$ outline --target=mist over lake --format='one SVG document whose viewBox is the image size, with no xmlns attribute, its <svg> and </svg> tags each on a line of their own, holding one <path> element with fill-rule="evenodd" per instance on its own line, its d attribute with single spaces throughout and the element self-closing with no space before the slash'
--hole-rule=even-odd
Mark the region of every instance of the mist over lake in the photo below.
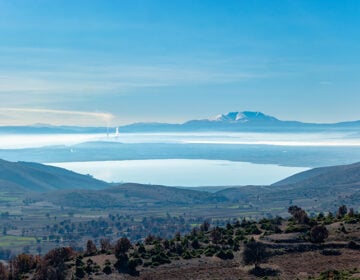
<svg viewBox="0 0 360 280">
<path fill-rule="evenodd" d="M 205 132 L 183 133 L 120 133 L 118 136 L 111 132 L 108 136 L 104 130 L 104 133 L 70 134 L 24 134 L 20 133 L 14 134 L 2 134 L 0 138 L 0 147 L 3 149 L 16 149 L 42 147 L 58 145 L 62 145 L 69 146 L 86 142 L 96 142 L 100 141 L 104 142 L 121 143 L 175 143 L 182 144 L 186 143 L 211 144 L 234 144 L 239 145 L 254 144 L 284 146 L 360 146 L 360 135 L 354 132 L 339 132 L 275 133 L 246 132 Z"/>
</svg>

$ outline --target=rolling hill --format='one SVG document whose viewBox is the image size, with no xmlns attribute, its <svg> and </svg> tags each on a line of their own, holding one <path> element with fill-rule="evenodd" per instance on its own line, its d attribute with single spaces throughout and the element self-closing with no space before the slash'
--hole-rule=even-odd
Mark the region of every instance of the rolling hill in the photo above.
<svg viewBox="0 0 360 280">
<path fill-rule="evenodd" d="M 109 185 L 102 181 L 95 179 L 90 176 L 82 175 L 76 173 L 65 169 L 35 163 L 21 162 L 11 162 L 3 160 L 0 160 L 0 187 L 7 190 L 45 192 L 67 189 L 101 189 L 106 187 Z"/>
<path fill-rule="evenodd" d="M 56 192 L 56 196 L 50 193 L 46 196 L 46 200 L 53 202 L 55 204 L 71 207 L 92 208 L 100 208 L 104 209 L 113 207 L 130 209 L 137 208 L 149 209 L 149 207 L 176 206 L 221 203 L 228 201 L 228 199 L 221 195 L 202 191 L 155 185 L 146 185 L 131 183 L 127 183 L 125 184 L 119 185 L 100 190 L 65 190 Z"/>
<path fill-rule="evenodd" d="M 249 203 L 255 207 L 263 207 L 271 209 L 275 207 L 285 208 L 291 205 L 299 204 L 306 208 L 316 211 L 321 211 L 321 209 L 334 209 L 340 205 L 345 204 L 357 208 L 360 201 L 360 163 L 353 163 L 355 164 L 325 167 L 313 169 L 293 175 L 270 186 L 248 186 L 229 188 L 215 193 L 224 196 L 234 202 L 245 203 Z"/>
<path fill-rule="evenodd" d="M 360 162 L 348 165 L 331 166 L 327 167 L 315 168 L 308 171 L 302 172 L 289 177 L 274 184 L 272 186 L 293 185 L 297 187 L 310 187 L 315 185 L 318 186 L 331 186 L 335 185 L 356 184 L 360 184 Z"/>
</svg>

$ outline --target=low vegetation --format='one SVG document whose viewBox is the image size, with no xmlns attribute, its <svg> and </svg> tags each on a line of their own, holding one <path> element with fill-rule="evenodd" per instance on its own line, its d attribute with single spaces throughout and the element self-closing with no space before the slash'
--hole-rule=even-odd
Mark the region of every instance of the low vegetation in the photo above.
<svg viewBox="0 0 360 280">
<path fill-rule="evenodd" d="M 119 274 L 130 277 L 144 276 L 159 273 L 158 267 L 166 266 L 168 271 L 179 269 L 186 261 L 195 264 L 196 260 L 203 260 L 210 263 L 216 259 L 225 264 L 229 264 L 239 268 L 244 277 L 278 277 L 287 272 L 270 265 L 273 260 L 280 257 L 295 258 L 296 254 L 307 254 L 311 252 L 319 252 L 320 258 L 332 258 L 341 257 L 343 252 L 360 251 L 360 214 L 343 206 L 339 207 L 338 215 L 325 215 L 321 213 L 311 219 L 304 210 L 296 206 L 292 206 L 288 209 L 291 217 L 287 219 L 279 218 L 264 218 L 256 222 L 248 219 L 235 220 L 222 227 L 212 225 L 207 221 L 195 226 L 186 234 L 177 233 L 171 238 L 163 238 L 150 234 L 140 242 L 133 242 L 126 237 L 119 238 L 116 242 L 112 243 L 108 238 L 101 238 L 97 244 L 92 239 L 86 242 L 85 250 L 81 252 L 69 247 L 60 247 L 51 250 L 43 256 L 22 253 L 10 259 L 6 264 L 0 263 L 0 280 L 29 278 L 37 280 L 48 279 L 88 279 L 93 276 L 102 279 L 107 275 L 114 275 Z M 342 270 L 330 270 L 319 274 L 311 279 L 348 279 L 349 275 L 356 276 L 356 271 Z"/>
</svg>

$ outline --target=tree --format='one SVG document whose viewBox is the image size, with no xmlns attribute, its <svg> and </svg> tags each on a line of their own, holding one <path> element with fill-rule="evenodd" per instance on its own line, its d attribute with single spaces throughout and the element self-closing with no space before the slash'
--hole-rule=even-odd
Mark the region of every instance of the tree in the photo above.
<svg viewBox="0 0 360 280">
<path fill-rule="evenodd" d="M 206 232 L 210 229 L 210 225 L 209 221 L 204 221 L 202 225 L 201 224 L 200 229 L 202 232 Z"/>
<path fill-rule="evenodd" d="M 101 251 L 103 252 L 107 252 L 111 249 L 111 245 L 110 240 L 106 238 L 102 238 L 100 241 Z"/>
<path fill-rule="evenodd" d="M 291 206 L 288 208 L 288 212 L 292 215 L 294 220 L 298 222 L 296 223 L 303 224 L 308 224 L 310 220 L 305 211 L 301 208 L 297 206 Z"/>
<path fill-rule="evenodd" d="M 220 228 L 218 227 L 216 227 L 212 229 L 211 234 L 211 239 L 214 244 L 218 244 L 221 241 L 222 237 L 222 233 Z"/>
<path fill-rule="evenodd" d="M 255 265 L 255 269 L 257 269 L 260 267 L 260 263 L 266 258 L 266 249 L 264 244 L 260 242 L 258 242 L 253 239 L 250 240 L 250 241 L 245 244 L 245 247 L 243 253 L 243 260 L 246 265 L 250 265 L 254 264 Z"/>
<path fill-rule="evenodd" d="M 23 274 L 27 273 L 31 270 L 35 268 L 37 264 L 37 259 L 35 259 L 32 255 L 24 254 L 20 254 L 10 261 L 10 267 L 13 275 L 12 275 L 15 279 L 19 278 L 20 279 Z"/>
<path fill-rule="evenodd" d="M 353 208 L 350 208 L 348 212 L 348 216 L 350 217 L 354 217 L 355 213 Z"/>
<path fill-rule="evenodd" d="M 310 234 L 310 238 L 311 242 L 318 243 L 322 243 L 328 236 L 328 231 L 324 225 L 317 225 L 312 228 L 311 227 Z"/>
<path fill-rule="evenodd" d="M 339 218 L 343 218 L 347 213 L 347 209 L 346 205 L 343 205 L 338 208 L 337 217 Z"/>
<path fill-rule="evenodd" d="M 122 237 L 124 238 L 120 238 L 115 245 L 115 256 L 117 259 L 115 266 L 119 271 L 129 271 L 129 258 L 127 254 L 128 250 L 132 247 L 130 240 L 128 238 Z"/>
<path fill-rule="evenodd" d="M 124 237 L 118 240 L 115 246 L 115 255 L 119 260 L 119 256 L 127 253 L 127 252 L 131 247 L 131 243 L 129 239 Z"/>
<path fill-rule="evenodd" d="M 8 271 L 4 264 L 1 261 L 0 263 L 0 280 L 7 280 L 9 275 L 8 276 Z"/>
<path fill-rule="evenodd" d="M 65 279 L 66 273 L 66 267 L 65 262 L 72 258 L 74 256 L 74 252 L 71 248 L 67 247 L 61 247 L 53 249 L 46 254 L 36 269 L 36 272 L 33 279 L 35 280 L 52 279 L 60 280 Z"/>
<path fill-rule="evenodd" d="M 96 253 L 97 251 L 97 250 L 96 246 L 92 240 L 88 240 L 86 246 L 86 254 L 88 255 L 92 255 Z"/>
</svg>

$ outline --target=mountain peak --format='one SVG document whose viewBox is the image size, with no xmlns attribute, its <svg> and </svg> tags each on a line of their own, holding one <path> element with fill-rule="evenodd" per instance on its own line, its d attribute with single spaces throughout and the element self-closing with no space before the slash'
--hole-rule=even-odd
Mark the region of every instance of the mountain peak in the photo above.
<svg viewBox="0 0 360 280">
<path fill-rule="evenodd" d="M 264 120 L 268 121 L 272 121 L 277 120 L 277 119 L 271 116 L 265 115 L 265 114 L 261 112 L 250 111 L 246 111 L 240 112 L 236 111 L 234 112 L 230 112 L 226 114 L 221 114 L 215 117 L 210 119 L 210 120 L 214 121 L 225 122 L 237 122 L 244 123 L 250 121 L 259 120 L 264 121 Z"/>
</svg>

